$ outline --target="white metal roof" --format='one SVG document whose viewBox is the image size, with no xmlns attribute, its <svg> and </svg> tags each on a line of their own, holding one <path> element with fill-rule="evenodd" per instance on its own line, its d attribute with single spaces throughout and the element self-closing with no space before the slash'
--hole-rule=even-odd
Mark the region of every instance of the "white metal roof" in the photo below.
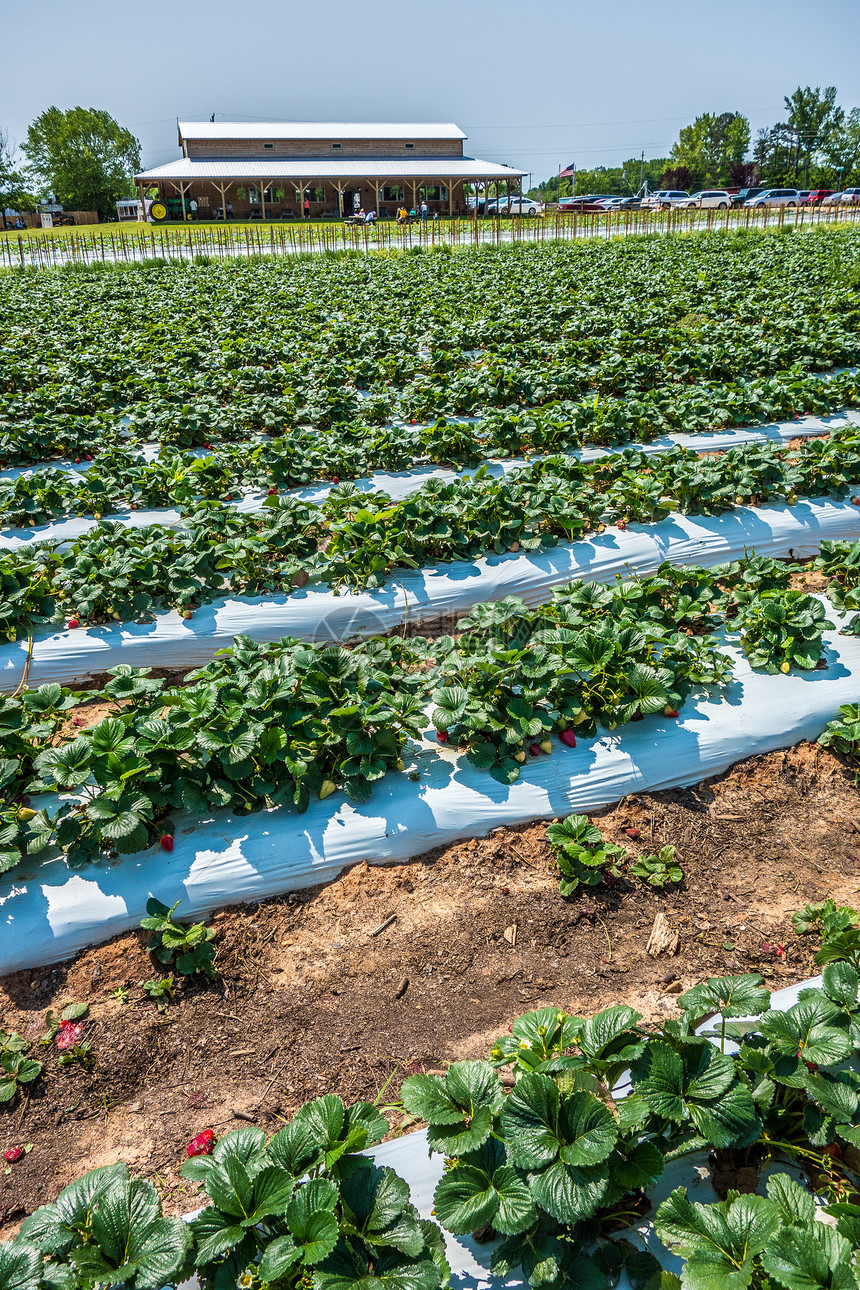
<svg viewBox="0 0 860 1290">
<path fill-rule="evenodd" d="M 497 163 L 471 158 L 402 158 L 370 159 L 357 158 L 281 158 L 220 160 L 181 158 L 160 167 L 138 173 L 134 179 L 146 182 L 158 180 L 231 180 L 276 179 L 383 180 L 431 178 L 446 179 L 501 178 L 521 178 L 526 172 Z"/>
<path fill-rule="evenodd" d="M 275 122 L 186 122 L 178 122 L 179 133 L 182 138 L 191 140 L 294 139 L 454 139 L 466 139 L 465 133 L 454 123 L 413 123 Z"/>
</svg>

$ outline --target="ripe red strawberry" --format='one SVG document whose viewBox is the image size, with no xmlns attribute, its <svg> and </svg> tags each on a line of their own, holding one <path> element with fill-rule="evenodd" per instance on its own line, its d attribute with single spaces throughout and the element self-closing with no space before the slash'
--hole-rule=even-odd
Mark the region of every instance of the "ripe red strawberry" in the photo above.
<svg viewBox="0 0 860 1290">
<path fill-rule="evenodd" d="M 679 715 L 679 711 L 672 707 L 667 705 L 664 709 L 664 715 L 669 718 L 677 718 Z"/>
<path fill-rule="evenodd" d="M 93 458 L 92 454 L 86 454 L 86 458 L 84 458 L 88 461 L 92 461 L 94 459 Z"/>
<path fill-rule="evenodd" d="M 449 735 L 447 731 L 440 731 L 436 731 L 437 740 L 441 743 L 447 742 Z"/>
<path fill-rule="evenodd" d="M 81 460 L 80 458 L 75 458 L 74 460 L 75 464 L 80 464 Z"/>
<path fill-rule="evenodd" d="M 166 834 L 161 837 L 160 842 L 161 847 L 166 851 L 171 852 L 174 847 L 174 839 L 172 834 Z"/>
<path fill-rule="evenodd" d="M 83 1037 L 85 1026 L 83 1022 L 74 1022 L 70 1020 L 62 1022 L 55 1038 L 56 1048 L 62 1052 L 72 1048 L 80 1042 Z"/>
<path fill-rule="evenodd" d="M 186 1152 L 188 1157 L 193 1157 L 211 1154 L 215 1146 L 215 1137 L 214 1132 L 210 1129 L 205 1129 L 193 1138 L 186 1146 Z"/>
<path fill-rule="evenodd" d="M 4 1153 L 4 1158 L 7 1163 L 14 1164 L 24 1156 L 24 1147 L 20 1145 L 7 1149 Z"/>
<path fill-rule="evenodd" d="M 860 496 L 855 496 L 851 498 L 851 503 L 860 507 Z"/>
<path fill-rule="evenodd" d="M 633 840 L 639 839 L 640 834 L 640 830 L 636 828 L 626 828 L 624 831 L 627 836 Z"/>
<path fill-rule="evenodd" d="M 560 732 L 560 741 L 570 748 L 576 747 L 576 738 L 573 731 L 569 728 Z"/>
<path fill-rule="evenodd" d="M 532 756 L 536 756 L 540 755 L 541 751 L 541 747 L 539 743 L 531 743 L 529 746 L 529 752 Z"/>
<path fill-rule="evenodd" d="M 68 620 L 68 628 L 74 629 L 79 627 L 79 620 L 76 618 L 72 618 Z"/>
<path fill-rule="evenodd" d="M 268 489 L 268 494 L 269 496 L 274 495 L 278 492 L 277 488 L 273 487 Z"/>
<path fill-rule="evenodd" d="M 335 476 L 332 478 L 332 482 L 335 486 L 339 484 L 339 477 Z"/>
</svg>

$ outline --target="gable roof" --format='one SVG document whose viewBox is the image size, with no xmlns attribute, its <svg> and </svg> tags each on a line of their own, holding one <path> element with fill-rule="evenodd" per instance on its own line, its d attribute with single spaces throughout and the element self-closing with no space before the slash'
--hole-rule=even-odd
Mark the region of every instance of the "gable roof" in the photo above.
<svg viewBox="0 0 860 1290">
<path fill-rule="evenodd" d="M 318 139 L 466 139 L 466 134 L 454 123 L 364 123 L 324 122 L 267 122 L 209 121 L 199 122 L 179 121 L 178 126 L 180 139 L 205 141 L 255 139 L 313 140 Z"/>
</svg>

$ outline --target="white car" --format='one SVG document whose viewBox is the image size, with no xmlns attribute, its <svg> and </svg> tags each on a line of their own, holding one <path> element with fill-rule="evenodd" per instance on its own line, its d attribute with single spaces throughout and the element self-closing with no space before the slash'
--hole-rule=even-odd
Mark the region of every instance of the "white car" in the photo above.
<svg viewBox="0 0 860 1290">
<path fill-rule="evenodd" d="M 848 187 L 844 191 L 832 193 L 822 200 L 822 205 L 856 204 L 860 202 L 860 187 Z"/>
<path fill-rule="evenodd" d="M 800 190 L 792 188 L 774 188 L 766 190 L 743 204 L 745 208 L 758 208 L 784 206 L 789 207 L 796 207 L 800 200 Z"/>
<path fill-rule="evenodd" d="M 505 215 L 516 215 L 533 217 L 544 212 L 544 205 L 538 200 L 523 196 L 516 196 L 509 198 L 502 198 L 491 204 L 490 209 L 494 209 Z"/>
<path fill-rule="evenodd" d="M 689 204 L 691 199 L 689 192 L 677 190 L 660 190 L 649 195 L 641 203 L 642 209 L 668 209 Z"/>
<path fill-rule="evenodd" d="M 727 209 L 731 203 L 731 195 L 725 190 L 701 190 L 691 195 L 689 201 L 684 204 L 692 208 L 706 208 Z"/>
</svg>

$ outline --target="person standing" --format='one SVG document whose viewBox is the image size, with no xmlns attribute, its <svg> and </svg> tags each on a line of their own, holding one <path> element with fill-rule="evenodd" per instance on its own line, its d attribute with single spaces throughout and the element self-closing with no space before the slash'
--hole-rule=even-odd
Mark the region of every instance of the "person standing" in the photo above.
<svg viewBox="0 0 860 1290">
<path fill-rule="evenodd" d="M 420 205 L 420 215 L 422 223 L 426 224 L 429 216 L 429 207 L 425 198 Z"/>
<path fill-rule="evenodd" d="M 309 197 L 306 193 L 304 197 L 303 208 L 304 218 L 309 220 L 310 214 L 310 204 Z"/>
</svg>

